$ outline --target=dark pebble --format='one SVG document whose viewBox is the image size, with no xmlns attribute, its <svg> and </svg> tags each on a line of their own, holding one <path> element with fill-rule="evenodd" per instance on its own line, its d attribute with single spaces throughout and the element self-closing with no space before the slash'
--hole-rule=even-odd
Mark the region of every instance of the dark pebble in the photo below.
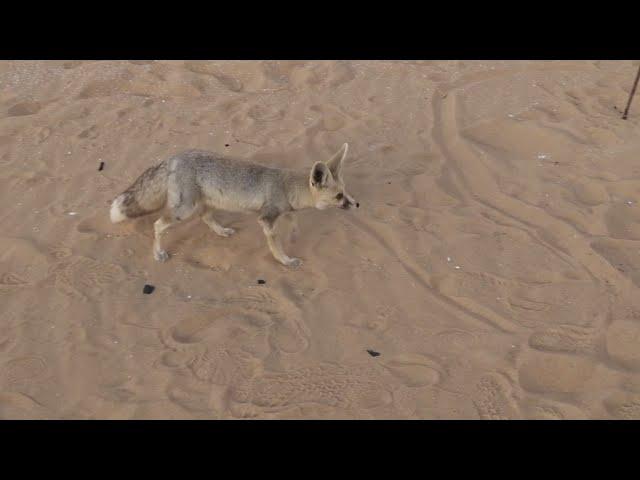
<svg viewBox="0 0 640 480">
<path fill-rule="evenodd" d="M 367 351 L 372 357 L 376 357 L 381 355 L 380 353 L 372 350 L 367 350 Z"/>
<path fill-rule="evenodd" d="M 266 284 L 266 281 L 262 279 L 258 279 L 257 283 L 260 284 Z"/>
<path fill-rule="evenodd" d="M 146 294 L 151 294 L 155 289 L 155 287 L 151 285 L 147 284 L 145 284 L 143 289 L 143 293 Z"/>
<path fill-rule="evenodd" d="M 229 147 L 229 144 L 225 144 L 225 147 Z"/>
<path fill-rule="evenodd" d="M 102 171 L 104 168 L 104 162 L 100 162 L 99 168 L 98 171 Z"/>
</svg>

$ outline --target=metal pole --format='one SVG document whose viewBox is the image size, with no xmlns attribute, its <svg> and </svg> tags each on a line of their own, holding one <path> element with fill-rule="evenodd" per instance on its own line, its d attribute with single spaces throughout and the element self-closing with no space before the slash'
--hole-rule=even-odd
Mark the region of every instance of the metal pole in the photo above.
<svg viewBox="0 0 640 480">
<path fill-rule="evenodd" d="M 629 109 L 634 95 L 640 78 L 640 66 L 639 66 L 637 75 L 636 76 L 633 86 L 631 90 L 628 102 L 623 115 L 622 119 L 626 120 L 627 118 Z"/>
</svg>

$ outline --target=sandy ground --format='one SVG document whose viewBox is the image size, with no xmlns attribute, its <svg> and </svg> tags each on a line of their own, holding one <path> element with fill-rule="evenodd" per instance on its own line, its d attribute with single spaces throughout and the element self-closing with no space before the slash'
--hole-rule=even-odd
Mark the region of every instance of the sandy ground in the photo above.
<svg viewBox="0 0 640 480">
<path fill-rule="evenodd" d="M 150 62 L 2 61 L 0 71 L 0 418 L 98 419 L 155 418 L 358 418 L 487 419 L 640 418 L 640 98 L 627 122 L 620 119 L 638 62 L 384 62 L 216 62 L 162 61 Z M 238 231 L 232 238 L 220 238 L 196 218 L 168 234 L 169 262 L 158 264 L 151 255 L 152 224 L 157 215 L 117 225 L 110 224 L 107 205 L 145 169 L 166 156 L 191 147 L 225 152 L 265 164 L 304 168 L 327 158 L 345 141 L 351 145 L 345 173 L 348 189 L 362 203 L 359 210 L 304 211 L 282 225 L 286 252 L 305 261 L 301 268 L 286 268 L 273 261 L 255 216 L 226 213 L 219 220 Z M 151 295 L 141 293 L 145 282 L 157 287 Z"/>
</svg>

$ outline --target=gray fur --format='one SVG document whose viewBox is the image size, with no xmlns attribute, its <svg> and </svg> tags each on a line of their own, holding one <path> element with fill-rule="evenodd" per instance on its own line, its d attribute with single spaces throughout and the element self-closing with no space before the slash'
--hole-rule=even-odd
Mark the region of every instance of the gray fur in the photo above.
<svg viewBox="0 0 640 480">
<path fill-rule="evenodd" d="M 146 170 L 122 195 L 122 212 L 129 218 L 133 218 L 148 214 L 158 210 L 164 207 L 166 200 L 166 194 L 167 170 L 166 163 L 163 162 Z"/>
<path fill-rule="evenodd" d="M 313 207 L 321 209 L 334 206 L 346 209 L 353 205 L 360 206 L 344 190 L 341 167 L 348 148 L 347 143 L 326 163 L 316 162 L 310 170 L 302 171 L 269 167 L 200 150 L 189 150 L 171 157 L 146 171 L 124 192 L 113 201 L 110 218 L 115 222 L 153 212 L 165 207 L 167 212 L 155 222 L 154 257 L 160 261 L 166 260 L 168 255 L 161 246 L 161 238 L 166 229 L 180 221 L 188 219 L 199 209 L 205 209 L 202 219 L 215 232 L 223 236 L 230 236 L 234 230 L 219 225 L 214 219 L 212 210 L 241 211 L 257 212 L 270 249 L 277 260 L 286 265 L 299 265 L 301 260 L 288 257 L 283 251 L 275 232 L 276 222 L 283 213 Z"/>
</svg>

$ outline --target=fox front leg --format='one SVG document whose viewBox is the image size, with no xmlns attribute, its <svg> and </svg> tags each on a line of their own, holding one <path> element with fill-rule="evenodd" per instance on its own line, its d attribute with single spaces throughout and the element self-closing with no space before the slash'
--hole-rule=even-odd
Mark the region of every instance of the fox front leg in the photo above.
<svg viewBox="0 0 640 480">
<path fill-rule="evenodd" d="M 275 229 L 276 220 L 280 217 L 280 212 L 272 211 L 268 211 L 262 213 L 258 220 L 259 223 L 262 227 L 267 240 L 268 245 L 275 259 L 284 265 L 289 266 L 298 266 L 303 263 L 300 259 L 290 257 L 283 251 L 280 238 L 276 236 Z"/>
<path fill-rule="evenodd" d="M 201 217 L 205 224 L 207 224 L 211 230 L 215 232 L 218 235 L 224 237 L 228 237 L 235 233 L 235 230 L 232 228 L 225 227 L 219 224 L 214 218 L 214 214 L 211 210 L 207 210 Z"/>
</svg>

